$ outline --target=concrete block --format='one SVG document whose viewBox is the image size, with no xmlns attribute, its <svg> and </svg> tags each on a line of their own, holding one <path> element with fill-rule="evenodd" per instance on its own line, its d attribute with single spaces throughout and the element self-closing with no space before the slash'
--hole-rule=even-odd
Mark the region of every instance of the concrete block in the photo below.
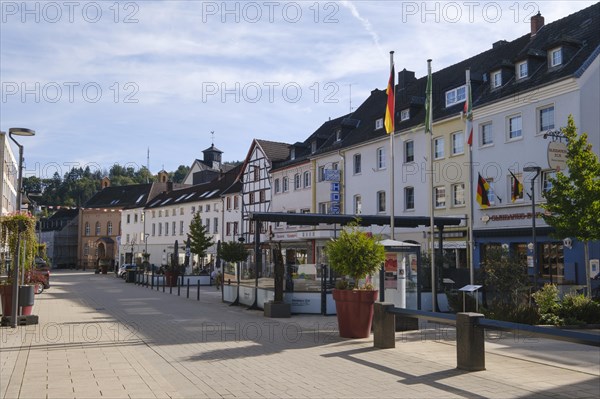
<svg viewBox="0 0 600 399">
<path fill-rule="evenodd" d="M 277 303 L 270 301 L 265 303 L 264 308 L 264 316 L 271 318 L 291 318 L 291 305 L 287 303 Z"/>
<path fill-rule="evenodd" d="M 458 313 L 456 320 L 456 333 L 457 367 L 459 369 L 469 371 L 480 371 L 485 370 L 484 328 L 477 326 L 478 319 L 483 318 L 484 314 L 474 313 Z"/>
<path fill-rule="evenodd" d="M 384 349 L 395 347 L 395 326 L 396 328 L 395 316 L 393 313 L 389 313 L 387 310 L 394 308 L 394 304 L 388 303 L 374 303 L 373 330 L 374 342 L 373 344 L 375 348 Z"/>
</svg>

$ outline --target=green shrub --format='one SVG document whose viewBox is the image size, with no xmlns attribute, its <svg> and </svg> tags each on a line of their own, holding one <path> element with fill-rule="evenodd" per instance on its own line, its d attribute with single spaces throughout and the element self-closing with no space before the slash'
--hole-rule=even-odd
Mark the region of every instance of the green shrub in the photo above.
<svg viewBox="0 0 600 399">
<path fill-rule="evenodd" d="M 600 304 L 581 294 L 568 294 L 564 296 L 559 308 L 554 313 L 565 320 L 565 324 L 569 325 L 574 324 L 596 324 L 600 323 Z"/>
<path fill-rule="evenodd" d="M 492 319 L 525 324 L 538 324 L 540 320 L 540 315 L 537 308 L 528 304 L 513 305 L 500 302 L 494 302 L 488 308 L 484 308 L 481 310 L 486 317 Z"/>
<path fill-rule="evenodd" d="M 531 295 L 532 296 L 539 309 L 539 313 L 543 315 L 546 314 L 552 314 L 559 305 L 559 293 L 558 289 L 555 285 L 551 284 L 545 284 L 543 288 Z"/>
</svg>

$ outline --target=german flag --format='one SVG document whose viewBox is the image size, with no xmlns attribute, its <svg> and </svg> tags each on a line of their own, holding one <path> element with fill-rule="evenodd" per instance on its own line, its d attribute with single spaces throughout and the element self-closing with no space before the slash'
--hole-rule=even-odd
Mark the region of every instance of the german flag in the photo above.
<svg viewBox="0 0 600 399">
<path fill-rule="evenodd" d="M 486 180 L 478 173 L 478 180 L 477 189 L 476 200 L 480 206 L 480 207 L 484 209 L 490 207 L 490 202 L 488 196 L 488 194 L 490 187 Z"/>
<path fill-rule="evenodd" d="M 393 134 L 395 127 L 394 115 L 395 101 L 395 67 L 392 62 L 391 70 L 386 93 L 387 93 L 387 101 L 385 119 L 384 123 L 387 134 Z"/>
<path fill-rule="evenodd" d="M 513 172 L 509 170 L 513 180 L 512 179 L 511 200 L 514 203 L 517 199 L 521 199 L 523 195 L 523 186 L 521 182 L 519 180 L 513 173 Z"/>
</svg>

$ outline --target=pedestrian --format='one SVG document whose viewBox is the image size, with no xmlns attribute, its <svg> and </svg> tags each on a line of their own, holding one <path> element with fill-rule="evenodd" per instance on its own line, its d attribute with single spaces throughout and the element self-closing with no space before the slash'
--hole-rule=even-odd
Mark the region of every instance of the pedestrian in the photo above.
<svg viewBox="0 0 600 399">
<path fill-rule="evenodd" d="M 220 271 L 217 273 L 216 280 L 216 289 L 219 290 L 220 290 L 220 288 L 222 280 L 222 275 Z"/>
</svg>

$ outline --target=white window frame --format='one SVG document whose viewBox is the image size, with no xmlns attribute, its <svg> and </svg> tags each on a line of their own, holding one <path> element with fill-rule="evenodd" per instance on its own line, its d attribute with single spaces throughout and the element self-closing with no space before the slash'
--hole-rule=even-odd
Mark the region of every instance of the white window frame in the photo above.
<svg viewBox="0 0 600 399">
<path fill-rule="evenodd" d="M 311 186 L 311 172 L 309 171 L 305 171 L 303 174 L 303 184 L 304 188 L 310 188 Z"/>
<path fill-rule="evenodd" d="M 405 109 L 400 112 L 400 120 L 402 121 L 409 120 L 410 118 L 410 109 L 408 108 L 409 109 Z"/>
<path fill-rule="evenodd" d="M 342 137 L 342 130 L 340 129 L 336 129 L 335 134 L 336 142 L 337 142 L 341 141 Z"/>
<path fill-rule="evenodd" d="M 488 193 L 488 200 L 490 204 L 490 206 L 495 205 L 496 201 L 495 186 L 495 182 L 493 178 L 491 177 L 486 177 L 485 179 L 488 184 L 489 188 Z"/>
<path fill-rule="evenodd" d="M 549 51 L 549 64 L 551 68 L 556 67 L 562 65 L 562 47 L 558 47 L 553 49 Z"/>
<path fill-rule="evenodd" d="M 525 61 L 517 63 L 516 68 L 516 74 L 518 80 L 523 79 L 528 77 L 528 61 Z"/>
<path fill-rule="evenodd" d="M 412 140 L 408 140 L 404 142 L 404 163 L 409 163 L 414 162 L 414 157 L 415 159 L 414 152 L 414 141 Z M 410 160 L 409 157 L 409 151 L 410 153 Z"/>
<path fill-rule="evenodd" d="M 445 186 L 438 186 L 434 188 L 434 197 L 435 201 L 434 204 L 436 209 L 442 209 L 446 208 L 446 199 Z"/>
<path fill-rule="evenodd" d="M 301 188 L 301 175 L 298 173 L 297 172 L 294 176 L 294 190 L 300 190 Z"/>
<path fill-rule="evenodd" d="M 459 132 L 452 133 L 451 138 L 452 150 L 452 155 L 459 155 L 464 154 L 464 146 L 465 142 L 464 137 L 464 132 L 462 131 L 457 131 Z"/>
<path fill-rule="evenodd" d="M 281 189 L 280 183 L 280 179 L 278 178 L 277 177 L 274 181 L 274 188 L 275 194 L 279 194 Z M 228 196 L 228 209 L 230 209 L 229 204 L 230 206 L 229 202 L 230 198 Z"/>
<path fill-rule="evenodd" d="M 383 128 L 384 124 L 383 118 L 380 118 L 376 120 L 375 124 L 375 128 L 376 130 L 381 129 Z"/>
<path fill-rule="evenodd" d="M 376 192 L 377 209 L 377 213 L 385 213 L 386 211 L 386 200 L 387 202 L 386 196 L 386 192 L 383 190 Z"/>
<path fill-rule="evenodd" d="M 376 162 L 377 170 L 385 170 L 386 168 L 385 149 L 384 147 L 380 147 L 376 149 Z"/>
<path fill-rule="evenodd" d="M 514 186 L 514 180 L 510 172 L 508 175 L 508 179 L 509 189 L 508 191 L 510 195 L 510 199 L 512 203 L 513 188 Z M 522 185 L 523 179 L 522 173 L 514 173 L 515 177 L 516 177 Z M 524 188 L 522 192 L 521 191 L 521 196 L 516 199 L 515 202 L 522 202 L 524 199 Z"/>
<path fill-rule="evenodd" d="M 353 155 L 353 173 L 354 175 L 358 175 L 361 174 L 362 168 L 362 164 L 361 166 L 362 161 L 362 157 L 360 153 L 357 153 Z"/>
<path fill-rule="evenodd" d="M 466 205 L 465 188 L 465 184 L 463 183 L 460 183 L 452 185 L 452 203 L 453 207 L 463 207 Z"/>
<path fill-rule="evenodd" d="M 415 209 L 415 192 L 414 187 L 410 186 L 404 188 L 404 210 L 407 211 L 411 211 Z M 412 203 L 408 200 L 411 199 Z"/>
<path fill-rule="evenodd" d="M 546 170 L 542 171 L 542 193 L 545 193 L 549 191 L 552 187 L 551 183 L 549 181 L 549 177 L 551 176 L 555 178 L 556 176 L 556 171 L 551 169 L 550 170 Z"/>
<path fill-rule="evenodd" d="M 434 160 L 441 159 L 443 159 L 445 155 L 445 148 L 444 150 L 445 145 L 445 141 L 443 136 L 441 136 L 434 139 Z M 440 143 L 441 141 L 441 156 L 439 151 L 438 153 L 438 150 L 440 147 L 438 143 Z"/>
<path fill-rule="evenodd" d="M 494 145 L 494 141 L 493 126 L 492 122 L 488 122 L 486 123 L 482 123 L 480 126 L 480 139 L 481 147 Z M 487 126 L 490 129 L 489 136 L 490 141 L 486 142 L 485 138 L 486 134 L 485 130 Z"/>
<path fill-rule="evenodd" d="M 523 135 L 522 127 L 523 125 L 522 115 L 520 114 L 516 114 L 507 117 L 507 139 L 508 141 L 512 141 L 522 139 Z M 519 125 L 520 125 L 518 130 L 513 130 L 512 124 L 513 120 L 515 120 L 518 118 L 520 122 Z M 518 134 L 519 135 L 512 136 L 513 132 Z"/>
<path fill-rule="evenodd" d="M 466 100 L 466 85 L 463 85 L 456 88 L 446 91 L 446 97 L 445 95 L 446 103 L 446 108 L 463 102 Z"/>
<path fill-rule="evenodd" d="M 325 167 L 326 166 L 319 166 L 318 169 L 318 181 L 320 182 L 324 181 Z"/>
<path fill-rule="evenodd" d="M 362 199 L 361 195 L 355 195 L 353 201 L 353 206 L 354 214 L 357 215 L 362 214 Z"/>
<path fill-rule="evenodd" d="M 498 88 L 502 86 L 502 72 L 503 71 L 500 70 L 492 72 L 491 77 L 491 81 L 492 89 L 494 89 Z"/>
<path fill-rule="evenodd" d="M 538 127 L 538 133 L 543 133 L 549 130 L 551 130 L 555 129 L 555 109 L 554 104 L 550 104 L 545 106 L 538 108 L 537 112 L 538 118 L 537 117 Z M 545 111 L 550 110 L 551 108 L 552 117 L 552 121 L 551 125 L 548 125 L 548 127 L 544 127 L 542 124 L 543 119 L 541 114 Z"/>
<path fill-rule="evenodd" d="M 289 191 L 289 178 L 287 177 L 283 177 L 282 180 L 282 192 L 285 193 Z"/>
</svg>

